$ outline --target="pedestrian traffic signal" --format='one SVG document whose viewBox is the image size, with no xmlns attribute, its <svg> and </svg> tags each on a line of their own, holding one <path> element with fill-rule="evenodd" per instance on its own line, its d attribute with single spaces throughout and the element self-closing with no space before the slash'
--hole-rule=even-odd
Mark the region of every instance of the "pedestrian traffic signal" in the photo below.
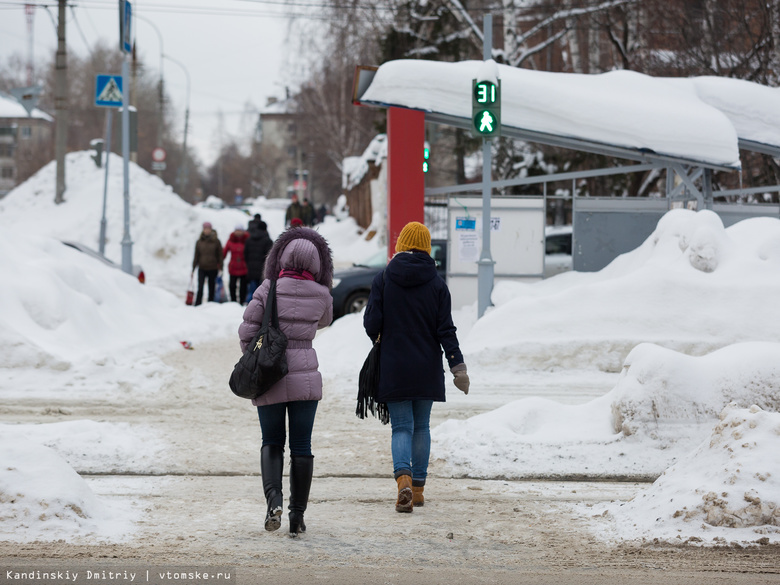
<svg viewBox="0 0 780 585">
<path fill-rule="evenodd" d="M 424 151 L 423 172 L 427 173 L 429 169 L 429 162 L 428 162 L 430 154 L 430 148 L 427 146 L 424 147 Z"/>
<path fill-rule="evenodd" d="M 472 130 L 477 136 L 488 137 L 487 138 L 500 136 L 501 120 L 500 112 L 501 108 L 501 90 L 500 79 L 497 84 L 490 81 L 478 81 L 474 78 L 473 82 L 472 101 Z"/>
</svg>

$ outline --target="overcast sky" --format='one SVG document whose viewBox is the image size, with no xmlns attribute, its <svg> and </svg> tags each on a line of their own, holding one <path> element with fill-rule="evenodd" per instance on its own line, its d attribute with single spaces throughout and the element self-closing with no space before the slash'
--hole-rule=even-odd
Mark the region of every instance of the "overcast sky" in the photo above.
<svg viewBox="0 0 780 585">
<path fill-rule="evenodd" d="M 132 3 L 136 13 L 135 32 L 138 54 L 156 75 L 160 67 L 160 41 L 154 26 L 161 32 L 163 53 L 181 62 L 191 76 L 190 119 L 188 142 L 204 163 L 212 163 L 218 152 L 218 112 L 222 110 L 226 134 L 244 136 L 248 130 L 241 125 L 241 115 L 247 101 L 262 109 L 268 97 L 285 95 L 285 85 L 295 82 L 285 70 L 289 14 L 300 11 L 311 14 L 312 9 L 301 7 L 301 3 L 286 4 L 280 0 L 138 0 Z M 73 9 L 68 8 L 66 37 L 69 47 L 79 55 L 88 55 L 88 49 L 100 39 L 119 45 L 118 0 L 79 0 Z M 14 52 L 26 57 L 28 48 L 26 22 L 23 3 L 19 0 L 0 1 L 0 59 L 4 62 Z M 50 58 L 56 50 L 56 1 L 50 0 L 48 11 L 40 0 L 30 0 L 39 5 L 34 16 L 34 59 L 37 63 Z M 165 58 L 162 62 L 165 87 L 180 120 L 177 126 L 179 132 L 183 131 L 187 89 L 186 77 L 182 68 Z"/>
</svg>

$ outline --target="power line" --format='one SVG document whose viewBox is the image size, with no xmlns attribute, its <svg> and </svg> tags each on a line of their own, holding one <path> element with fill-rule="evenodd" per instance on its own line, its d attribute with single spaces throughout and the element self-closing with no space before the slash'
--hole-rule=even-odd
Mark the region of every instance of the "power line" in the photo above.
<svg viewBox="0 0 780 585">
<path fill-rule="evenodd" d="M 73 19 L 75 25 L 90 55 L 90 56 L 94 58 L 94 54 L 91 47 L 88 42 L 81 27 L 76 15 L 74 6 L 71 4 L 70 6 Z"/>
<path fill-rule="evenodd" d="M 286 10 L 282 11 L 267 11 L 234 9 L 208 6 L 199 7 L 155 4 L 157 5 L 146 5 L 140 10 L 147 12 L 174 14 L 183 14 L 197 16 L 220 16 L 298 19 L 325 21 L 340 19 L 339 15 Z M 355 6 L 325 4 L 286 2 L 275 0 L 262 0 L 269 5 L 278 5 L 282 7 L 326 9 L 331 8 L 347 10 L 354 10 Z M 81 0 L 71 5 L 101 10 L 116 10 L 116 6 L 112 4 L 101 3 L 96 0 Z M 393 11 L 393 7 L 382 7 L 378 6 L 364 7 L 358 6 L 357 8 Z M 9 6 L 24 6 L 25 2 L 4 1 L 0 3 Z M 40 3 L 35 6 L 46 8 L 56 6 L 56 4 L 48 3 Z M 392 20 L 378 18 L 379 22 L 391 24 Z"/>
</svg>

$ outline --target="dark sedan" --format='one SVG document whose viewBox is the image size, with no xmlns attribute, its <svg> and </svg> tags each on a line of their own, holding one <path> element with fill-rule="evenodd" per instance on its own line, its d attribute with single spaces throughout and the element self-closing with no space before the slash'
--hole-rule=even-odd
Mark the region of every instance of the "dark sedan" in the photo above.
<svg viewBox="0 0 780 585">
<path fill-rule="evenodd" d="M 335 271 L 332 292 L 334 307 L 334 320 L 346 314 L 361 312 L 367 303 L 373 279 L 375 275 L 383 270 L 387 263 L 387 257 L 386 250 L 381 250 L 363 262 L 354 264 L 351 268 Z M 432 240 L 432 256 L 436 262 L 439 273 L 446 281 L 446 264 L 447 244 L 446 240 Z"/>
</svg>

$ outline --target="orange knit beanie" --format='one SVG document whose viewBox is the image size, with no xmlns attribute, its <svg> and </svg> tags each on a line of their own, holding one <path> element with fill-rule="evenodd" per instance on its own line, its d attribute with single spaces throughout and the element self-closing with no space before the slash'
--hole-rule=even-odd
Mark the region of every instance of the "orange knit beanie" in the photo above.
<svg viewBox="0 0 780 585">
<path fill-rule="evenodd" d="M 395 252 L 401 252 L 411 250 L 418 250 L 426 252 L 430 255 L 431 251 L 431 238 L 430 233 L 427 227 L 421 223 L 417 222 L 410 222 L 404 226 L 396 242 Z"/>
</svg>

